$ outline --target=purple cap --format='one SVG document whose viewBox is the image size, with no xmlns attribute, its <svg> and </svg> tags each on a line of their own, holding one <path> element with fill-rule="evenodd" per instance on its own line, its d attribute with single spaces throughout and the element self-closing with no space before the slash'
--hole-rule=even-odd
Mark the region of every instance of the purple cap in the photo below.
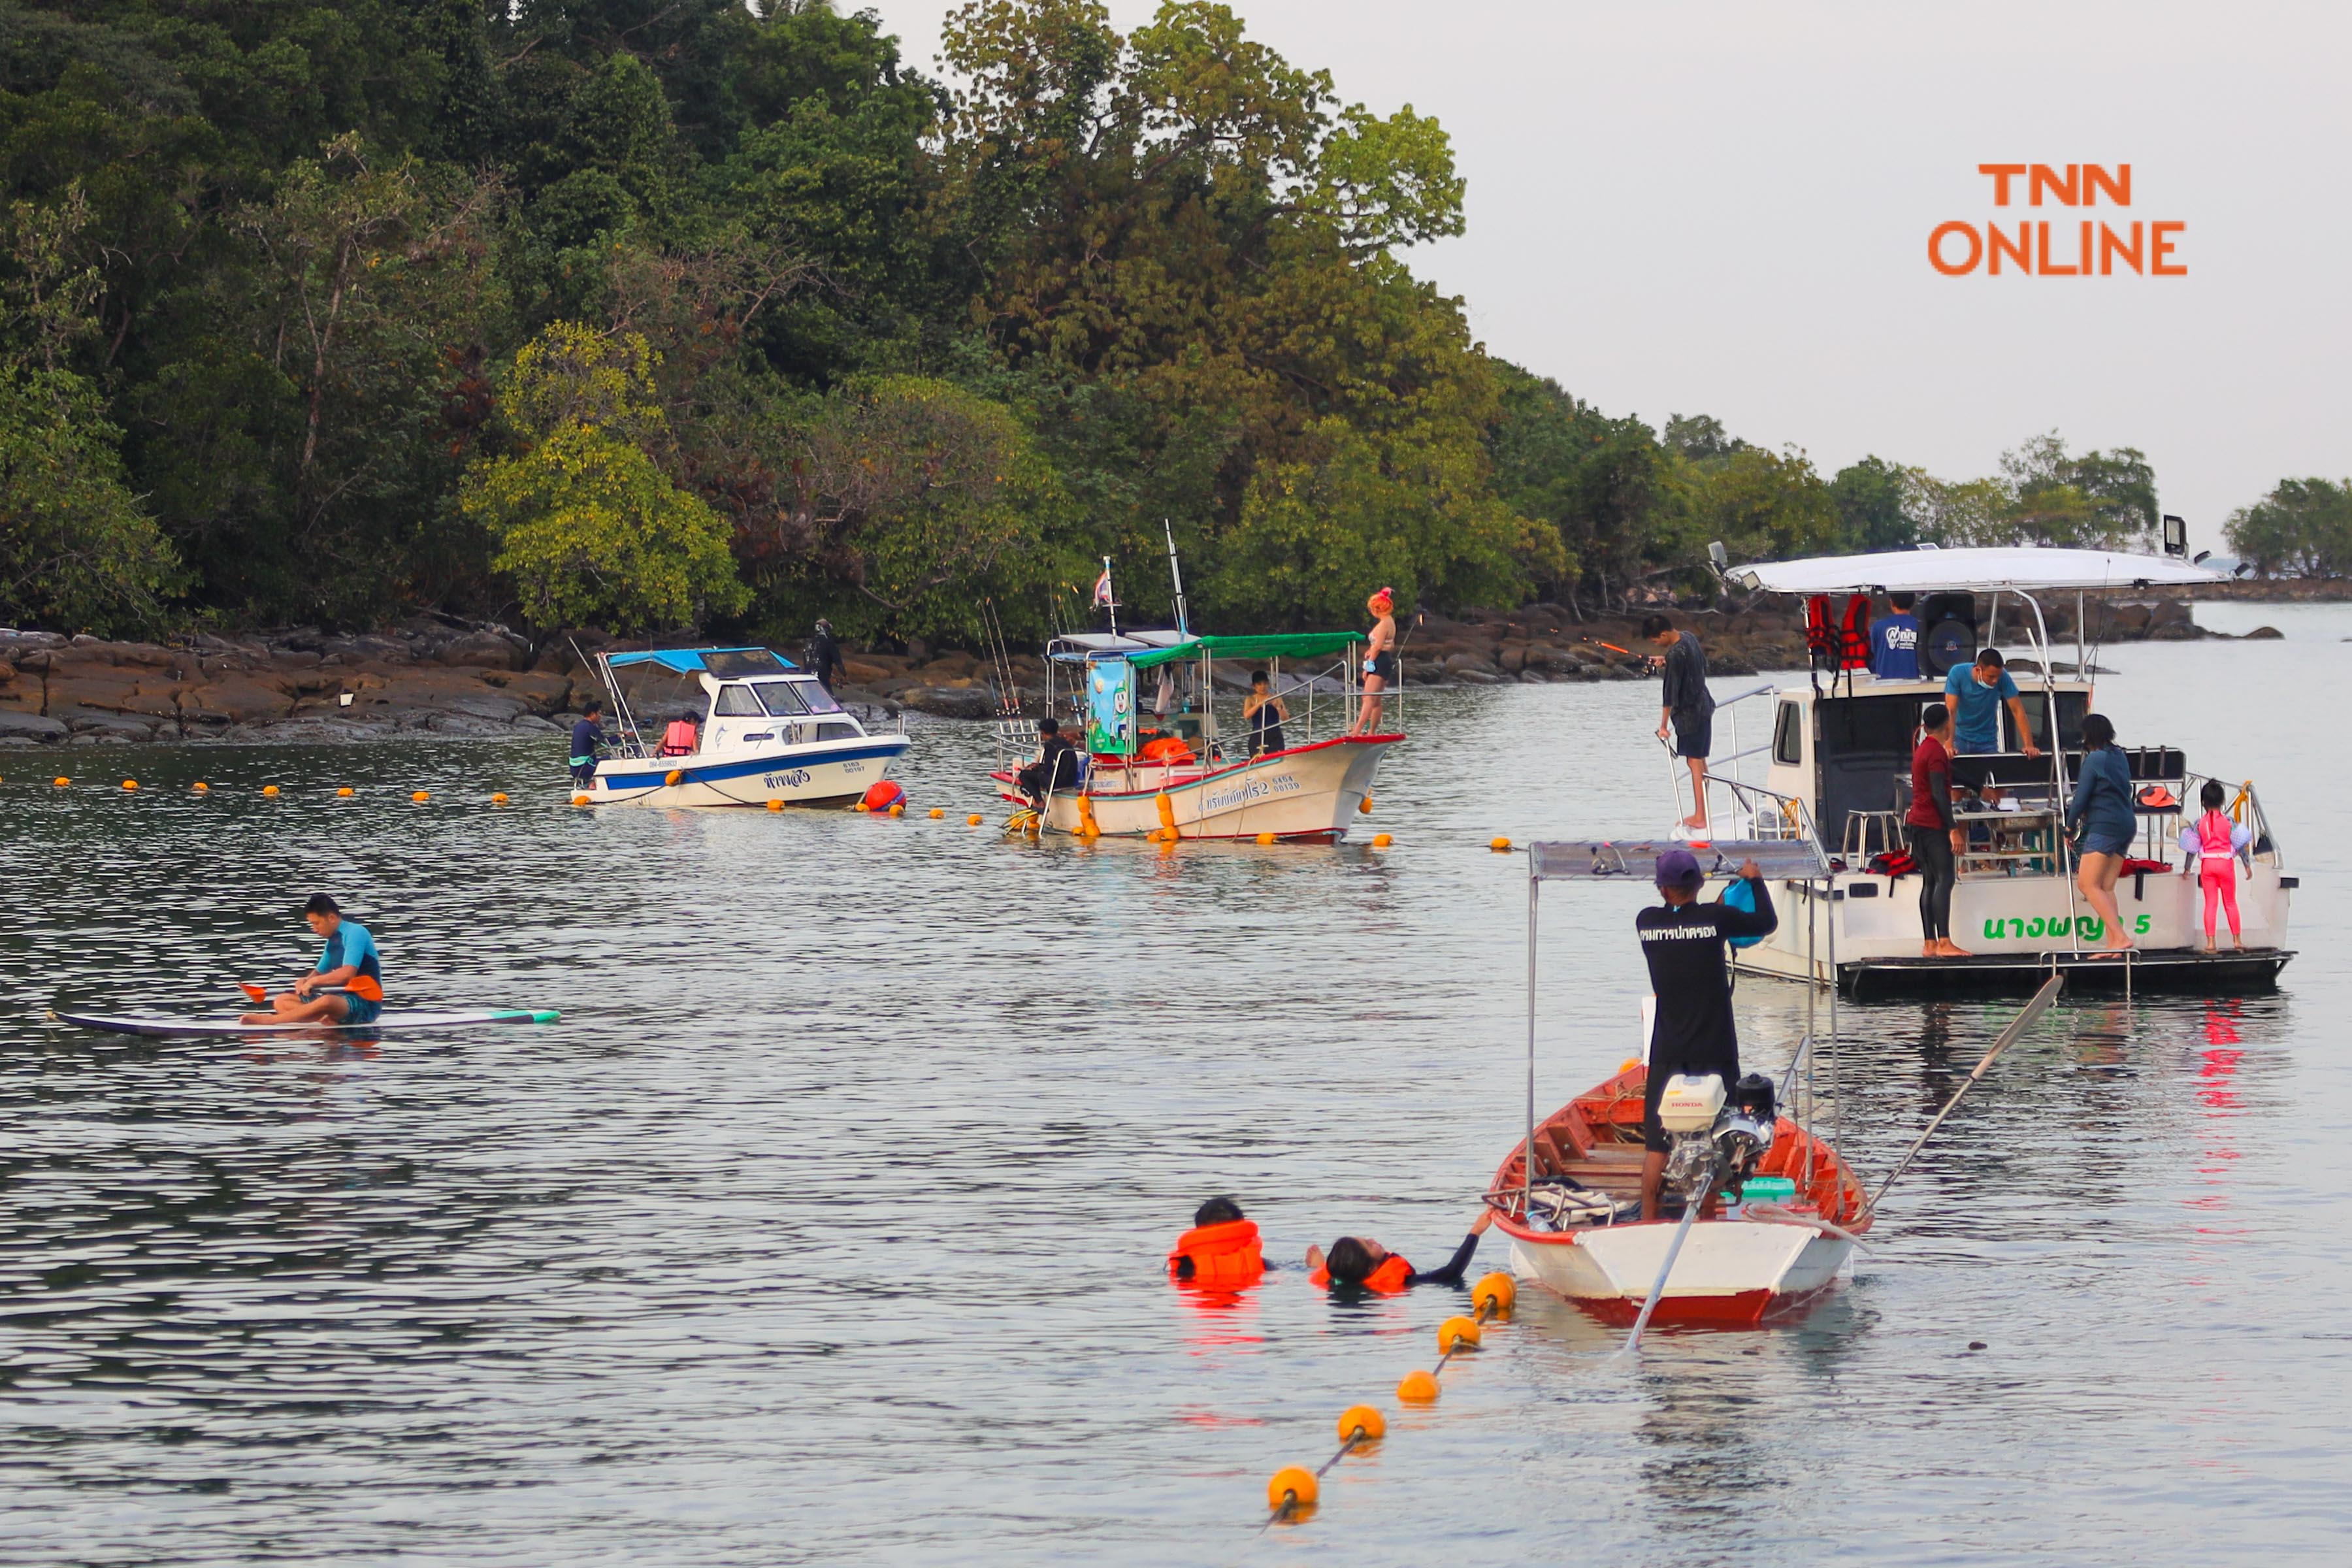
<svg viewBox="0 0 2352 1568">
<path fill-rule="evenodd" d="M 1704 883 L 1704 875 L 1694 855 L 1686 849 L 1674 848 L 1658 855 L 1655 868 L 1655 883 L 1660 889 L 1674 888 L 1696 889 Z"/>
</svg>

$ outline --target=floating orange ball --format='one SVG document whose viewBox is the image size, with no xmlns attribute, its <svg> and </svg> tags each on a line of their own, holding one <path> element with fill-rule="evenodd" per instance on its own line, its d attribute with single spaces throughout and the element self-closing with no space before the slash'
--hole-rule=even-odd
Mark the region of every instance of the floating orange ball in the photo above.
<svg viewBox="0 0 2352 1568">
<path fill-rule="evenodd" d="M 1498 853 L 1510 851 L 1512 842 L 1507 837 L 1498 836 L 1490 841 L 1489 849 Z"/>
<path fill-rule="evenodd" d="M 1439 1395 L 1439 1385 L 1433 1375 L 1424 1370 L 1416 1370 L 1407 1373 L 1398 1385 L 1397 1394 L 1401 1401 L 1423 1404 L 1435 1402 Z"/>
<path fill-rule="evenodd" d="M 1393 841 L 1391 834 L 1382 833 L 1374 836 L 1370 842 L 1374 847 L 1384 848 L 1391 847 Z"/>
<path fill-rule="evenodd" d="M 140 787 L 135 780 L 127 779 L 122 781 L 121 787 L 125 792 L 134 792 Z"/>
<path fill-rule="evenodd" d="M 491 798 L 491 803 L 495 805 L 504 805 L 509 804 L 509 798 L 504 793 L 494 793 Z"/>
<path fill-rule="evenodd" d="M 1480 1279 L 1473 1289 L 1472 1297 L 1475 1305 L 1486 1310 L 1489 1317 L 1497 1319 L 1508 1317 L 1514 1310 L 1516 1301 L 1516 1282 L 1509 1275 L 1495 1271 Z"/>
<path fill-rule="evenodd" d="M 967 819 L 968 826 L 979 826 L 983 821 L 982 814 L 975 813 L 970 815 Z"/>
<path fill-rule="evenodd" d="M 1268 1507 L 1278 1513 L 1287 1508 L 1295 1516 L 1314 1509 L 1320 1486 L 1314 1472 L 1302 1467 L 1293 1466 L 1279 1470 L 1268 1480 Z"/>
<path fill-rule="evenodd" d="M 935 820 L 943 819 L 946 814 L 943 808 L 931 808 L 929 814 L 929 818 Z"/>
<path fill-rule="evenodd" d="M 68 777 L 60 776 L 54 779 L 53 783 L 56 787 L 68 787 L 71 782 Z"/>
<path fill-rule="evenodd" d="M 1477 1349 L 1482 1342 L 1482 1331 L 1478 1324 L 1468 1317 L 1455 1316 L 1445 1319 L 1437 1331 L 1440 1354 L 1448 1353 L 1458 1349 Z"/>
<path fill-rule="evenodd" d="M 262 793 L 265 797 L 277 797 L 280 793 L 279 786 L 273 784 L 264 786 Z"/>
<path fill-rule="evenodd" d="M 1367 1405 L 1355 1405 L 1343 1412 L 1338 1420 L 1338 1436 L 1343 1443 L 1352 1440 L 1361 1443 L 1380 1440 L 1385 1434 L 1385 1420 L 1379 1409 Z"/>
<path fill-rule="evenodd" d="M 1262 846 L 1271 846 L 1276 842 L 1276 836 L 1271 832 L 1262 832 L 1256 835 L 1255 842 Z"/>
<path fill-rule="evenodd" d="M 591 797 L 585 794 L 576 794 L 572 800 L 572 804 L 575 806 L 588 806 L 591 803 Z"/>
<path fill-rule="evenodd" d="M 336 793 L 339 797 L 352 797 L 356 794 L 352 786 L 340 786 Z"/>
<path fill-rule="evenodd" d="M 422 790 L 418 790 L 412 793 L 411 798 L 415 803 L 425 803 L 429 801 L 431 797 L 429 792 Z"/>
<path fill-rule="evenodd" d="M 209 784 L 203 781 L 197 781 L 192 785 L 194 793 L 208 793 Z"/>
</svg>

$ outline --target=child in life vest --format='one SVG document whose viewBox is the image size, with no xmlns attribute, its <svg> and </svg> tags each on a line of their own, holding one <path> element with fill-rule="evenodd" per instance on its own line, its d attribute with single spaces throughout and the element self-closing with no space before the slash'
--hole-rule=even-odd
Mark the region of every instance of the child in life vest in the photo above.
<svg viewBox="0 0 2352 1568">
<path fill-rule="evenodd" d="M 1167 1258 L 1170 1277 L 1175 1281 L 1212 1289 L 1230 1289 L 1256 1282 L 1265 1270 L 1256 1223 L 1246 1218 L 1234 1198 L 1222 1196 L 1207 1199 L 1195 1212 L 1193 1227 L 1181 1237 Z"/>
<path fill-rule="evenodd" d="M 2200 794 L 2202 815 L 2181 829 L 2180 841 L 2184 853 L 2184 874 L 2195 869 L 2202 895 L 2205 951 L 2217 951 L 2216 905 L 2225 910 L 2234 948 L 2243 948 L 2236 889 L 2236 861 L 2252 838 L 2252 827 L 2233 822 L 2221 809 L 2226 790 L 2219 781 L 2208 779 Z"/>
<path fill-rule="evenodd" d="M 1393 1293 L 1422 1283 L 1460 1286 L 1481 1236 L 1493 1221 L 1494 1210 L 1482 1206 L 1466 1237 L 1445 1266 L 1435 1270 L 1415 1271 L 1407 1260 L 1369 1237 L 1341 1237 L 1327 1253 L 1319 1247 L 1309 1247 L 1306 1259 L 1310 1283 L 1319 1286 L 1336 1285 L 1359 1288 L 1378 1293 Z"/>
</svg>

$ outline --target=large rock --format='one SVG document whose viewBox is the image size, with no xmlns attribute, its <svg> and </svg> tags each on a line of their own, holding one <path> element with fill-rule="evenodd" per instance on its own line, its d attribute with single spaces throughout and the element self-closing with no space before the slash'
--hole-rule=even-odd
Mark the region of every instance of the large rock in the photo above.
<svg viewBox="0 0 2352 1568">
<path fill-rule="evenodd" d="M 19 742 L 50 742 L 63 740 L 68 734 L 68 726 L 61 721 L 36 713 L 0 710 L 0 740 Z"/>
<path fill-rule="evenodd" d="M 996 697 L 991 689 L 977 685 L 951 688 L 917 688 L 905 692 L 900 699 L 904 705 L 916 710 L 942 717 L 972 720 L 987 719 L 995 712 Z"/>
<path fill-rule="evenodd" d="M 476 631 L 458 637 L 438 650 L 436 660 L 446 666 L 519 670 L 529 665 L 529 649 L 519 641 L 489 631 Z"/>
<path fill-rule="evenodd" d="M 179 713 L 184 722 L 210 726 L 241 724 L 283 719 L 289 716 L 294 698 L 282 683 L 249 675 L 225 673 L 182 689 L 179 700 Z"/>
</svg>

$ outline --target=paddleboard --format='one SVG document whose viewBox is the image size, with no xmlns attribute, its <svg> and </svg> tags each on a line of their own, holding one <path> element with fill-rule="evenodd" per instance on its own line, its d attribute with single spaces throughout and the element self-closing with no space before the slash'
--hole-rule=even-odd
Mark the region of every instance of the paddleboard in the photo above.
<svg viewBox="0 0 2352 1568">
<path fill-rule="evenodd" d="M 408 1031 L 485 1025 L 555 1022 L 561 1016 L 557 1010 L 485 1009 L 445 1012 L 386 1012 L 371 1023 L 357 1026 L 312 1023 L 248 1025 L 233 1020 L 173 1018 L 159 1016 L 111 1016 L 50 1012 L 51 1019 L 100 1031 L 140 1036 L 238 1036 L 310 1033 L 322 1029 L 372 1034 L 385 1031 Z"/>
</svg>

